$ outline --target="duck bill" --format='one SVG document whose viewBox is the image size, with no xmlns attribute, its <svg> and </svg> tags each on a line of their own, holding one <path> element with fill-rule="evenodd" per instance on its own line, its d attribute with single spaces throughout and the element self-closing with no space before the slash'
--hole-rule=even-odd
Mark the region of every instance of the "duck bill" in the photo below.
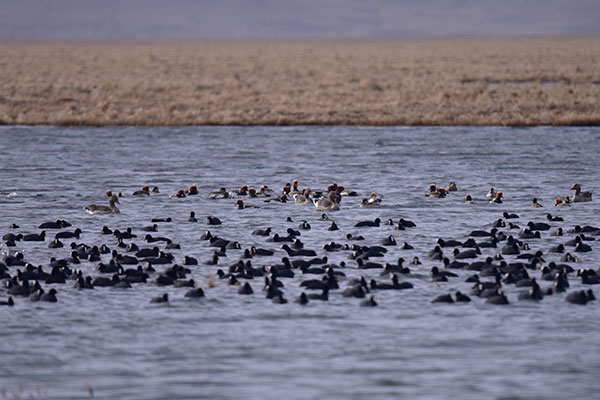
<svg viewBox="0 0 600 400">
<path fill-rule="evenodd" d="M 574 185 L 568 190 L 575 190 L 575 185 Z"/>
</svg>

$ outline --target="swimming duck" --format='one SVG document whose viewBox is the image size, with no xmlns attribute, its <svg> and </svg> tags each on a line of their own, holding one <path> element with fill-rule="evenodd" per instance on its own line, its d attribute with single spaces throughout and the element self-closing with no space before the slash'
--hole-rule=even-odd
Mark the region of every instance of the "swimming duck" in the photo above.
<svg viewBox="0 0 600 400">
<path fill-rule="evenodd" d="M 292 185 L 289 192 L 287 194 L 291 196 L 292 196 L 295 194 L 300 194 L 301 192 L 299 189 L 298 185 L 298 181 L 299 180 L 295 179 L 292 181 Z"/>
<path fill-rule="evenodd" d="M 382 200 L 382 198 L 377 196 L 376 192 L 372 192 L 370 195 L 369 200 L 368 198 L 368 203 L 380 204 Z"/>
<path fill-rule="evenodd" d="M 275 202 L 286 203 L 288 200 L 288 198 L 286 194 L 282 194 L 281 196 L 271 198 L 263 200 L 265 202 Z"/>
<path fill-rule="evenodd" d="M 199 193 L 196 184 L 192 184 L 187 191 L 187 195 L 198 195 Z"/>
<path fill-rule="evenodd" d="M 492 187 L 491 187 L 489 192 L 486 195 L 487 199 L 488 198 L 494 199 L 496 196 L 496 192 L 494 188 Z"/>
<path fill-rule="evenodd" d="M 575 190 L 575 193 L 573 197 L 573 202 L 583 202 L 592 201 L 592 192 L 590 191 L 583 192 L 581 191 L 581 187 L 579 184 L 575 184 L 569 189 L 571 190 Z"/>
<path fill-rule="evenodd" d="M 267 185 L 264 185 L 260 186 L 258 193 L 257 191 L 257 196 L 262 196 L 266 197 L 267 196 L 271 193 L 273 193 L 273 190 L 269 188 L 268 187 Z"/>
<path fill-rule="evenodd" d="M 565 195 L 565 203 L 567 204 L 571 204 L 572 202 L 569 196 L 567 195 Z"/>
<path fill-rule="evenodd" d="M 209 196 L 210 194 L 212 199 L 228 198 L 230 197 L 229 193 L 225 187 L 222 187 L 218 190 L 209 192 Z"/>
<path fill-rule="evenodd" d="M 445 190 L 446 192 L 457 191 L 457 186 L 455 182 L 453 181 L 452 181 L 446 186 Z"/>
<path fill-rule="evenodd" d="M 538 199 L 534 197 L 530 206 L 530 207 L 534 208 L 538 208 L 543 207 L 538 201 Z"/>
<path fill-rule="evenodd" d="M 248 191 L 248 196 L 251 197 L 255 198 L 258 197 L 257 193 L 255 188 L 251 187 L 250 187 Z"/>
<path fill-rule="evenodd" d="M 564 201 L 560 198 L 557 198 L 555 204 L 555 206 L 562 207 L 569 206 L 570 204 L 566 202 L 562 202 Z"/>
<path fill-rule="evenodd" d="M 236 205 L 238 209 L 254 208 L 258 208 L 257 206 L 248 204 L 244 204 L 243 200 L 239 199 L 241 200 L 236 200 L 238 201 L 234 204 Z"/>
<path fill-rule="evenodd" d="M 115 205 L 115 203 L 120 204 L 118 196 L 113 194 L 109 200 L 109 206 L 99 205 L 89 205 L 83 209 L 90 214 L 105 214 L 120 213 L 119 209 Z"/>
<path fill-rule="evenodd" d="M 473 204 L 473 200 L 470 194 L 467 194 L 465 198 L 465 204 Z"/>
<path fill-rule="evenodd" d="M 439 194 L 438 190 L 435 184 L 431 184 L 429 187 L 429 192 L 428 192 L 424 195 L 429 196 L 433 196 L 437 197 Z"/>
<path fill-rule="evenodd" d="M 186 193 L 184 189 L 179 189 L 178 191 L 170 196 L 171 197 L 185 198 L 186 197 Z"/>
<path fill-rule="evenodd" d="M 490 202 L 490 203 L 494 203 L 499 204 L 503 203 L 503 193 L 501 192 L 496 192 L 495 196 Z"/>
<path fill-rule="evenodd" d="M 431 186 L 430 184 L 430 190 L 427 194 L 426 192 L 426 196 L 433 197 L 441 198 L 446 197 L 446 192 L 445 188 L 437 188 L 436 185 L 432 184 Z"/>
<path fill-rule="evenodd" d="M 132 193 L 132 195 L 136 196 L 137 195 L 150 195 L 150 189 L 148 185 L 146 185 L 140 190 L 138 190 Z"/>
<path fill-rule="evenodd" d="M 244 196 L 248 195 L 248 187 L 247 185 L 243 185 L 239 188 L 241 189 L 233 189 L 229 191 L 229 195 L 233 195 Z"/>
</svg>

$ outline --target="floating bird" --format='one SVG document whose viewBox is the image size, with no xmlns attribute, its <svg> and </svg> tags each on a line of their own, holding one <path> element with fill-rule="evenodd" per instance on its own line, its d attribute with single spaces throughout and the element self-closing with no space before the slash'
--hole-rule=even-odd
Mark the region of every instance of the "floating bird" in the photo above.
<svg viewBox="0 0 600 400">
<path fill-rule="evenodd" d="M 110 214 L 119 213 L 120 211 L 115 204 L 120 204 L 118 196 L 113 194 L 109 200 L 109 206 L 99 205 L 89 205 L 83 209 L 90 214 Z"/>
<path fill-rule="evenodd" d="M 592 201 L 592 192 L 590 191 L 581 192 L 581 187 L 579 184 L 575 184 L 569 189 L 571 190 L 575 190 L 575 193 L 573 197 L 573 202 L 583 202 Z"/>
</svg>

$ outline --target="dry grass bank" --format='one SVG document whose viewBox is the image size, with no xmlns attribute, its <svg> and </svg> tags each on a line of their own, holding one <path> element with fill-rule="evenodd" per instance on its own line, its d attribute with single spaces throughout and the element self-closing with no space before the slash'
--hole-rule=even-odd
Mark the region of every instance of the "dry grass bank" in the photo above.
<svg viewBox="0 0 600 400">
<path fill-rule="evenodd" d="M 600 124 L 600 38 L 512 38 L 508 39 L 430 39 L 344 40 L 102 42 L 0 42 L 0 124 L 107 125 L 255 124 L 476 125 Z"/>
</svg>

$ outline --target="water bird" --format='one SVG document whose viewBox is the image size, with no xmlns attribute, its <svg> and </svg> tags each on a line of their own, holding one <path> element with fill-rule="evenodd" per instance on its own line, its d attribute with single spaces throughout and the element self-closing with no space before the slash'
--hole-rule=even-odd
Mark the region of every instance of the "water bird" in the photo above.
<svg viewBox="0 0 600 400">
<path fill-rule="evenodd" d="M 379 227 L 381 222 L 380 218 L 376 218 L 375 220 L 371 221 L 368 220 L 359 222 L 354 225 L 356 227 Z"/>
<path fill-rule="evenodd" d="M 57 296 L 56 298 L 57 290 L 53 288 L 47 293 L 43 293 L 39 298 L 39 301 L 50 302 L 57 302 Z"/>
<path fill-rule="evenodd" d="M 236 205 L 238 209 L 259 208 L 258 206 L 250 204 L 246 204 L 243 202 L 244 201 L 240 199 L 236 201 L 235 205 Z"/>
<path fill-rule="evenodd" d="M 186 191 L 183 189 L 178 189 L 176 193 L 173 194 L 169 197 L 185 198 L 186 196 Z"/>
<path fill-rule="evenodd" d="M 281 249 L 287 252 L 287 253 L 290 257 L 303 256 L 316 256 L 316 252 L 314 250 L 306 249 L 294 249 L 290 248 L 287 244 L 283 244 L 282 246 L 281 244 Z"/>
<path fill-rule="evenodd" d="M 494 203 L 499 204 L 503 203 L 503 193 L 501 192 L 496 192 L 496 194 L 494 198 L 490 201 L 490 203 Z"/>
<path fill-rule="evenodd" d="M 555 207 L 567 207 L 571 205 L 565 201 L 564 202 L 561 198 L 557 198 L 555 202 Z"/>
<path fill-rule="evenodd" d="M 393 235 L 390 235 L 388 236 L 382 240 L 382 245 L 387 246 L 396 246 L 397 244 L 395 239 Z"/>
<path fill-rule="evenodd" d="M 184 297 L 189 298 L 197 298 L 206 297 L 202 288 L 195 288 L 188 290 L 184 296 Z"/>
<path fill-rule="evenodd" d="M 378 306 L 378 304 L 375 300 L 374 296 L 370 296 L 370 298 L 361 302 L 360 305 L 362 307 L 373 307 Z"/>
<path fill-rule="evenodd" d="M 244 295 L 248 295 L 253 294 L 254 291 L 248 282 L 247 282 L 243 284 L 245 285 L 240 286 L 240 287 L 238 290 L 238 294 Z"/>
<path fill-rule="evenodd" d="M 222 223 L 220 219 L 216 217 L 211 216 L 207 216 L 207 224 L 210 225 L 221 225 Z"/>
<path fill-rule="evenodd" d="M 310 197 L 310 189 L 306 188 L 305 187 L 301 193 L 292 194 L 293 199 L 294 198 L 296 206 L 297 205 L 311 204 L 313 203 L 311 198 Z"/>
<path fill-rule="evenodd" d="M 431 301 L 433 303 L 454 303 L 454 299 L 452 298 L 451 294 L 444 294 L 438 296 Z"/>
<path fill-rule="evenodd" d="M 564 222 L 564 219 L 562 217 L 558 216 L 554 216 L 551 214 L 549 212 L 546 216 L 547 219 L 552 222 Z"/>
<path fill-rule="evenodd" d="M 301 292 L 300 294 L 295 300 L 296 303 L 303 305 L 307 304 L 309 301 L 308 297 L 305 292 Z"/>
<path fill-rule="evenodd" d="M 55 221 L 49 221 L 41 223 L 38 227 L 40 229 L 60 229 L 71 226 L 71 224 L 64 220 L 57 220 Z"/>
<path fill-rule="evenodd" d="M 453 181 L 452 181 L 445 187 L 445 191 L 449 192 L 453 191 L 457 191 L 457 186 L 455 182 Z"/>
<path fill-rule="evenodd" d="M 147 185 L 146 185 L 142 187 L 142 189 L 135 191 L 131 194 L 134 196 L 145 195 L 149 196 L 150 194 L 150 187 Z"/>
<path fill-rule="evenodd" d="M 307 295 L 308 299 L 315 300 L 327 301 L 329 300 L 328 295 L 330 289 L 329 286 L 324 286 L 321 293 L 319 294 L 312 293 Z"/>
<path fill-rule="evenodd" d="M 156 224 L 154 224 L 150 226 L 146 226 L 139 229 L 142 231 L 147 232 L 154 232 L 158 231 L 158 225 Z"/>
<path fill-rule="evenodd" d="M 328 197 L 323 197 L 319 199 L 312 199 L 315 206 L 317 211 L 338 211 L 340 208 L 336 194 L 334 191 L 330 191 L 327 196 Z"/>
<path fill-rule="evenodd" d="M 14 306 L 14 301 L 12 297 L 10 295 L 7 300 L 8 301 L 0 301 L 0 306 Z"/>
<path fill-rule="evenodd" d="M 498 305 L 504 305 L 509 304 L 509 302 L 505 292 L 504 292 L 499 289 L 497 289 L 494 295 L 490 297 L 487 298 L 486 303 Z"/>
<path fill-rule="evenodd" d="M 113 194 L 109 200 L 109 206 L 100 205 L 96 205 L 92 204 L 83 209 L 90 214 L 110 214 L 119 213 L 120 211 L 115 204 L 120 204 L 118 196 Z"/>
<path fill-rule="evenodd" d="M 160 296 L 152 298 L 150 302 L 153 303 L 168 303 L 169 301 L 168 295 L 169 294 L 165 293 L 161 296 Z"/>
<path fill-rule="evenodd" d="M 543 205 L 539 203 L 537 198 L 535 197 L 534 197 L 530 206 L 530 207 L 535 208 L 539 208 L 543 207 Z"/>
<path fill-rule="evenodd" d="M 187 190 L 187 195 L 198 195 L 199 193 L 196 184 L 192 184 Z"/>
<path fill-rule="evenodd" d="M 252 232 L 252 235 L 265 236 L 269 236 L 271 233 L 272 229 L 273 228 L 269 227 L 265 229 L 257 229 Z"/>
<path fill-rule="evenodd" d="M 575 193 L 573 197 L 573 201 L 574 203 L 579 202 L 585 202 L 592 201 L 592 192 L 590 191 L 584 191 L 586 192 L 581 191 L 581 187 L 580 185 L 576 183 L 569 189 L 571 190 L 575 190 Z"/>
<path fill-rule="evenodd" d="M 569 293 L 566 297 L 566 301 L 573 304 L 585 305 L 591 301 L 596 300 L 595 296 L 591 290 L 579 290 L 581 291 L 576 291 Z"/>
</svg>

